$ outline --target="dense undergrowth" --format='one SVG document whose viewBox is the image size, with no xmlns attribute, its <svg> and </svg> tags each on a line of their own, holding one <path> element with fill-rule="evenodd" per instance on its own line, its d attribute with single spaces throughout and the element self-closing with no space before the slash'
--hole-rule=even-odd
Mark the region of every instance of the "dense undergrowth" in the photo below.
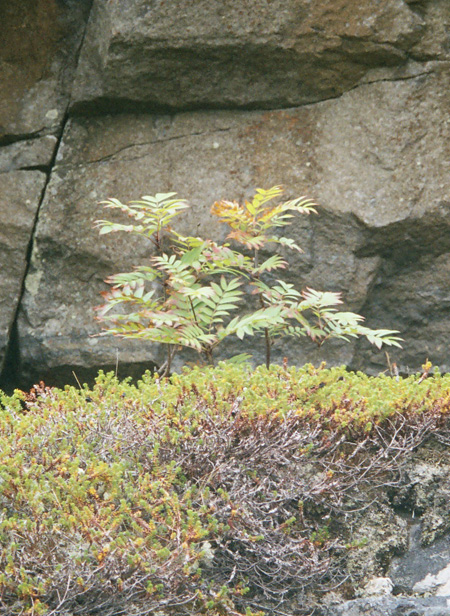
<svg viewBox="0 0 450 616">
<path fill-rule="evenodd" d="M 285 605 L 295 605 L 296 614 L 311 613 L 312 598 L 331 588 L 359 582 L 345 570 L 348 553 L 358 548 L 343 520 L 375 499 L 380 486 L 395 485 L 403 458 L 433 432 L 445 430 L 450 406 L 450 376 L 396 378 L 349 373 L 343 368 L 250 368 L 221 364 L 216 368 L 196 368 L 162 381 L 148 374 L 136 386 L 101 373 L 92 389 L 36 387 L 29 393 L 0 398 L 0 615 L 65 613 L 109 616 L 123 614 L 285 614 Z"/>
</svg>

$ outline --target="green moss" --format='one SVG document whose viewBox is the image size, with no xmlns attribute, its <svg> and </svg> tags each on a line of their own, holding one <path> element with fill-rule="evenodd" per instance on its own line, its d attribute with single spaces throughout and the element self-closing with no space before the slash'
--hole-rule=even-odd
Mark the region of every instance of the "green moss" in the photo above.
<svg viewBox="0 0 450 616">
<path fill-rule="evenodd" d="M 421 381 L 419 375 L 397 380 L 384 376 L 374 378 L 337 368 L 238 367 L 224 363 L 215 368 L 195 368 L 161 381 L 148 373 L 137 385 L 100 373 L 94 388 L 39 389 L 1 397 L 0 429 L 0 609 L 14 615 L 29 609 L 29 614 L 85 606 L 86 615 L 101 606 L 109 614 L 119 613 L 130 601 L 139 605 L 142 614 L 175 609 L 180 604 L 211 613 L 257 613 L 262 591 L 267 606 L 289 592 L 289 582 L 308 593 L 309 584 L 323 585 L 332 565 L 330 553 L 345 552 L 348 539 L 339 531 L 315 524 L 313 511 L 345 511 L 345 498 L 360 498 L 351 488 L 358 476 L 380 476 L 390 471 L 388 463 L 402 446 L 407 451 L 425 431 L 439 430 L 450 409 L 450 376 L 437 374 Z M 285 591 L 276 573 L 282 564 Z M 262 562 L 266 568 L 264 575 L 257 574 Z"/>
</svg>

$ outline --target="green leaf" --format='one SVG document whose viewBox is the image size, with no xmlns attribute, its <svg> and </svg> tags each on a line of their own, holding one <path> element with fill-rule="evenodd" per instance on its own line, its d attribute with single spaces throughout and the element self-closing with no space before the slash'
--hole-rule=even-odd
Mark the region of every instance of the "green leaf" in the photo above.
<svg viewBox="0 0 450 616">
<path fill-rule="evenodd" d="M 257 210 L 261 209 L 261 206 L 273 199 L 283 194 L 283 190 L 281 186 L 275 186 L 266 190 L 258 188 L 252 202 L 253 207 Z"/>
<path fill-rule="evenodd" d="M 206 242 L 202 242 L 202 243 L 183 254 L 180 260 L 183 264 L 187 265 L 191 265 L 198 260 L 202 253 L 205 246 L 206 246 Z"/>
<path fill-rule="evenodd" d="M 278 255 L 273 255 L 256 268 L 255 273 L 260 274 L 266 271 L 270 271 L 274 269 L 283 269 L 287 267 L 287 262 Z"/>
<path fill-rule="evenodd" d="M 293 239 L 284 237 L 280 237 L 278 238 L 274 238 L 273 241 L 275 241 L 279 244 L 298 251 L 298 252 L 303 253 L 304 251 L 297 245 Z"/>
<path fill-rule="evenodd" d="M 240 366 L 247 363 L 252 359 L 252 355 L 251 355 L 247 353 L 241 353 L 243 354 L 238 354 L 224 360 L 224 363 L 234 365 Z"/>
<path fill-rule="evenodd" d="M 361 333 L 366 336 L 366 337 L 370 343 L 375 345 L 379 350 L 382 346 L 384 344 L 388 346 L 393 346 L 397 347 L 402 348 L 400 342 L 403 339 L 394 335 L 400 333 L 396 330 L 390 330 L 380 329 L 378 330 L 366 330 Z"/>
</svg>

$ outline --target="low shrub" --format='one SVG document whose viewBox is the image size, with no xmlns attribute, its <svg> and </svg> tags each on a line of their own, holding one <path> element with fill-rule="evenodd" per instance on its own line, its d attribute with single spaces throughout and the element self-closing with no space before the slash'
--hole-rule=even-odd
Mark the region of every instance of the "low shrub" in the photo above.
<svg viewBox="0 0 450 616">
<path fill-rule="evenodd" d="M 450 408 L 450 376 L 398 378 L 348 373 L 344 368 L 239 367 L 224 363 L 215 368 L 192 369 L 165 379 L 147 374 L 137 385 L 100 373 L 94 388 L 56 390 L 37 385 L 28 395 L 18 391 L 11 397 L 0 398 L 0 615 L 58 615 L 63 613 L 110 616 L 122 614 L 277 614 L 277 606 L 294 603 L 298 614 L 308 613 L 311 595 L 351 580 L 345 566 L 348 552 L 357 548 L 342 521 L 375 498 L 380 485 L 396 484 L 401 459 L 433 432 L 444 430 Z"/>
</svg>

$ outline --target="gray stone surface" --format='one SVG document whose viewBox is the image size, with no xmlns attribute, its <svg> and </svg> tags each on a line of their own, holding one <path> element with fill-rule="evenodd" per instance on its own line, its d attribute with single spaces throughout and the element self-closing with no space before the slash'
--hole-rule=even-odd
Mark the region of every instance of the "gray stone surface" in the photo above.
<svg viewBox="0 0 450 616">
<path fill-rule="evenodd" d="M 0 6 L 0 16 L 2 24 L 2 35 L 0 39 L 0 81 L 2 85 L 0 96 L 0 143 L 14 140 L 20 137 L 50 132 L 59 133 L 69 100 L 72 78 L 91 0 L 66 1 L 52 0 L 22 0 L 18 2 L 2 2 Z"/>
<path fill-rule="evenodd" d="M 333 606 L 324 612 L 324 616 L 450 616 L 450 607 L 444 597 L 417 598 L 401 597 L 375 597 L 349 601 L 337 606 Z"/>
<path fill-rule="evenodd" d="M 306 253 L 292 256 L 290 276 L 298 285 L 343 292 L 347 307 L 367 315 L 371 326 L 400 329 L 405 340 L 404 351 L 391 352 L 391 360 L 418 370 L 426 357 L 446 368 L 450 365 L 446 273 L 448 269 L 450 205 L 450 124 L 441 116 L 448 100 L 450 77 L 447 64 L 429 66 L 426 74 L 400 81 L 365 84 L 335 100 L 294 109 L 262 112 L 200 112 L 174 115 L 128 115 L 72 119 L 67 126 L 39 220 L 34 254 L 18 327 L 25 365 L 36 361 L 36 349 L 41 349 L 39 365 L 89 361 L 98 361 L 104 352 L 113 356 L 118 342 L 88 338 L 97 328 L 91 317 L 105 275 L 140 262 L 146 250 L 128 246 L 128 238 L 99 238 L 91 223 L 102 214 L 97 202 L 112 195 L 125 201 L 161 191 L 175 191 L 190 201 L 193 207 L 185 222 L 184 230 L 210 236 L 215 234 L 208 208 L 218 198 L 241 198 L 251 195 L 255 188 L 282 183 L 287 187 L 287 197 L 309 194 L 319 202 L 319 215 L 300 218 L 290 230 Z M 379 352 L 364 344 L 329 344 L 318 353 L 312 346 L 285 344 L 274 350 L 276 360 L 287 354 L 292 362 L 324 359 L 335 364 L 345 363 L 375 371 L 387 369 L 384 351 Z M 155 360 L 155 350 L 141 350 L 134 356 L 139 363 L 145 358 Z M 256 347 L 256 361 L 264 359 Z"/>
<path fill-rule="evenodd" d="M 73 364 L 79 367 L 115 364 L 118 340 L 88 338 L 98 328 L 91 317 L 106 275 L 142 260 L 147 249 L 119 238 L 99 240 L 91 222 L 101 214 L 95 202 L 110 195 L 126 200 L 163 190 L 175 190 L 194 205 L 184 224 L 185 231 L 214 235 L 208 208 L 216 198 L 244 198 L 257 188 L 283 183 L 289 197 L 305 193 L 319 201 L 320 216 L 300 219 L 291 231 L 306 252 L 293 258 L 290 279 L 300 285 L 343 292 L 347 307 L 367 316 L 369 326 L 400 329 L 405 341 L 403 352 L 391 351 L 391 358 L 405 372 L 418 369 L 427 357 L 444 370 L 450 370 L 449 298 L 450 142 L 448 114 L 450 83 L 450 4 L 446 0 L 355 2 L 328 0 L 315 4 L 306 0 L 267 0 L 177 2 L 134 0 L 130 2 L 91 0 L 26 0 L 18 6 L 1 6 L 6 35 L 0 43 L 0 76 L 4 85 L 0 101 L 0 171 L 50 169 L 71 94 L 73 118 L 69 118 L 40 217 L 19 325 L 19 340 L 25 373 L 34 365 L 46 371 Z M 386 355 L 363 342 L 346 345 L 333 343 L 319 352 L 309 344 L 280 346 L 273 355 L 276 361 L 287 355 L 292 362 L 325 360 L 375 372 L 386 369 Z M 160 350 L 120 345 L 124 366 L 145 365 L 160 358 Z M 75 67 L 89 10 L 89 23 L 76 72 Z M 165 115 L 156 111 L 194 109 L 203 111 Z M 227 108 L 255 109 L 261 107 L 277 111 L 223 111 Z M 8 314 L 14 314 L 18 296 L 8 302 Z M 104 115 L 126 109 L 139 115 Z M 262 349 L 255 347 L 256 361 L 262 361 Z"/>
<path fill-rule="evenodd" d="M 404 467 L 404 473 L 403 482 L 396 491 L 393 500 L 395 506 L 407 509 L 412 512 L 413 518 L 409 521 L 416 533 L 411 535 L 411 548 L 416 548 L 420 545 L 425 546 L 429 545 L 445 535 L 450 531 L 450 513 L 449 509 L 450 495 L 450 463 L 440 451 L 434 454 L 425 448 L 424 453 L 418 452 L 412 457 L 411 462 Z M 416 514 L 420 515 L 420 525 L 418 528 L 414 518 Z M 448 437 L 442 444 L 446 449 L 449 444 Z M 447 558 L 450 563 L 450 551 Z"/>
<path fill-rule="evenodd" d="M 27 255 L 38 209 L 47 178 L 41 171 L 49 171 L 65 119 L 73 74 L 90 6 L 91 0 L 22 0 L 18 2 L 0 2 L 1 35 L 0 40 L 0 273 L 2 291 L 0 297 L 0 374 L 4 363 L 6 349 L 9 345 L 17 308 L 21 295 L 23 278 L 27 267 Z M 14 372 L 14 367 L 4 366 L 7 373 Z M 17 363 L 17 358 L 11 355 L 9 361 Z"/>
<path fill-rule="evenodd" d="M 409 549 L 403 556 L 394 558 L 389 569 L 389 575 L 394 585 L 394 591 L 406 594 L 435 594 L 450 597 L 450 587 L 446 586 L 450 576 L 447 572 L 450 565 L 450 536 L 444 536 L 428 546 L 423 546 L 417 539 L 421 529 L 413 527 L 412 538 Z"/>
<path fill-rule="evenodd" d="M 26 257 L 37 210 L 46 179 L 45 175 L 37 171 L 16 171 L 9 173 L 0 174 L 0 286 L 1 290 L 0 299 L 0 372 L 4 363 L 11 330 L 15 317 L 26 267 Z"/>
<path fill-rule="evenodd" d="M 41 168 L 48 169 L 52 161 L 58 141 L 54 135 L 46 135 L 46 136 L 25 140 L 20 140 L 4 146 L 0 148 L 0 172 L 5 172 L 18 169 Z"/>
<path fill-rule="evenodd" d="M 398 0 L 380 0 L 375 7 L 373 1 L 323 0 L 314 3 L 307 0 L 245 0 L 237 3 L 232 0 L 183 0 L 176 2 L 137 0 L 131 2 L 95 0 L 74 87 L 73 102 L 76 109 L 123 109 L 132 106 L 181 108 L 216 107 L 286 107 L 334 97 L 353 87 L 378 66 L 395 71 L 410 59 L 444 59 L 448 53 L 445 24 L 449 14 L 444 2 L 434 3 L 432 12 L 425 6 Z"/>
</svg>

